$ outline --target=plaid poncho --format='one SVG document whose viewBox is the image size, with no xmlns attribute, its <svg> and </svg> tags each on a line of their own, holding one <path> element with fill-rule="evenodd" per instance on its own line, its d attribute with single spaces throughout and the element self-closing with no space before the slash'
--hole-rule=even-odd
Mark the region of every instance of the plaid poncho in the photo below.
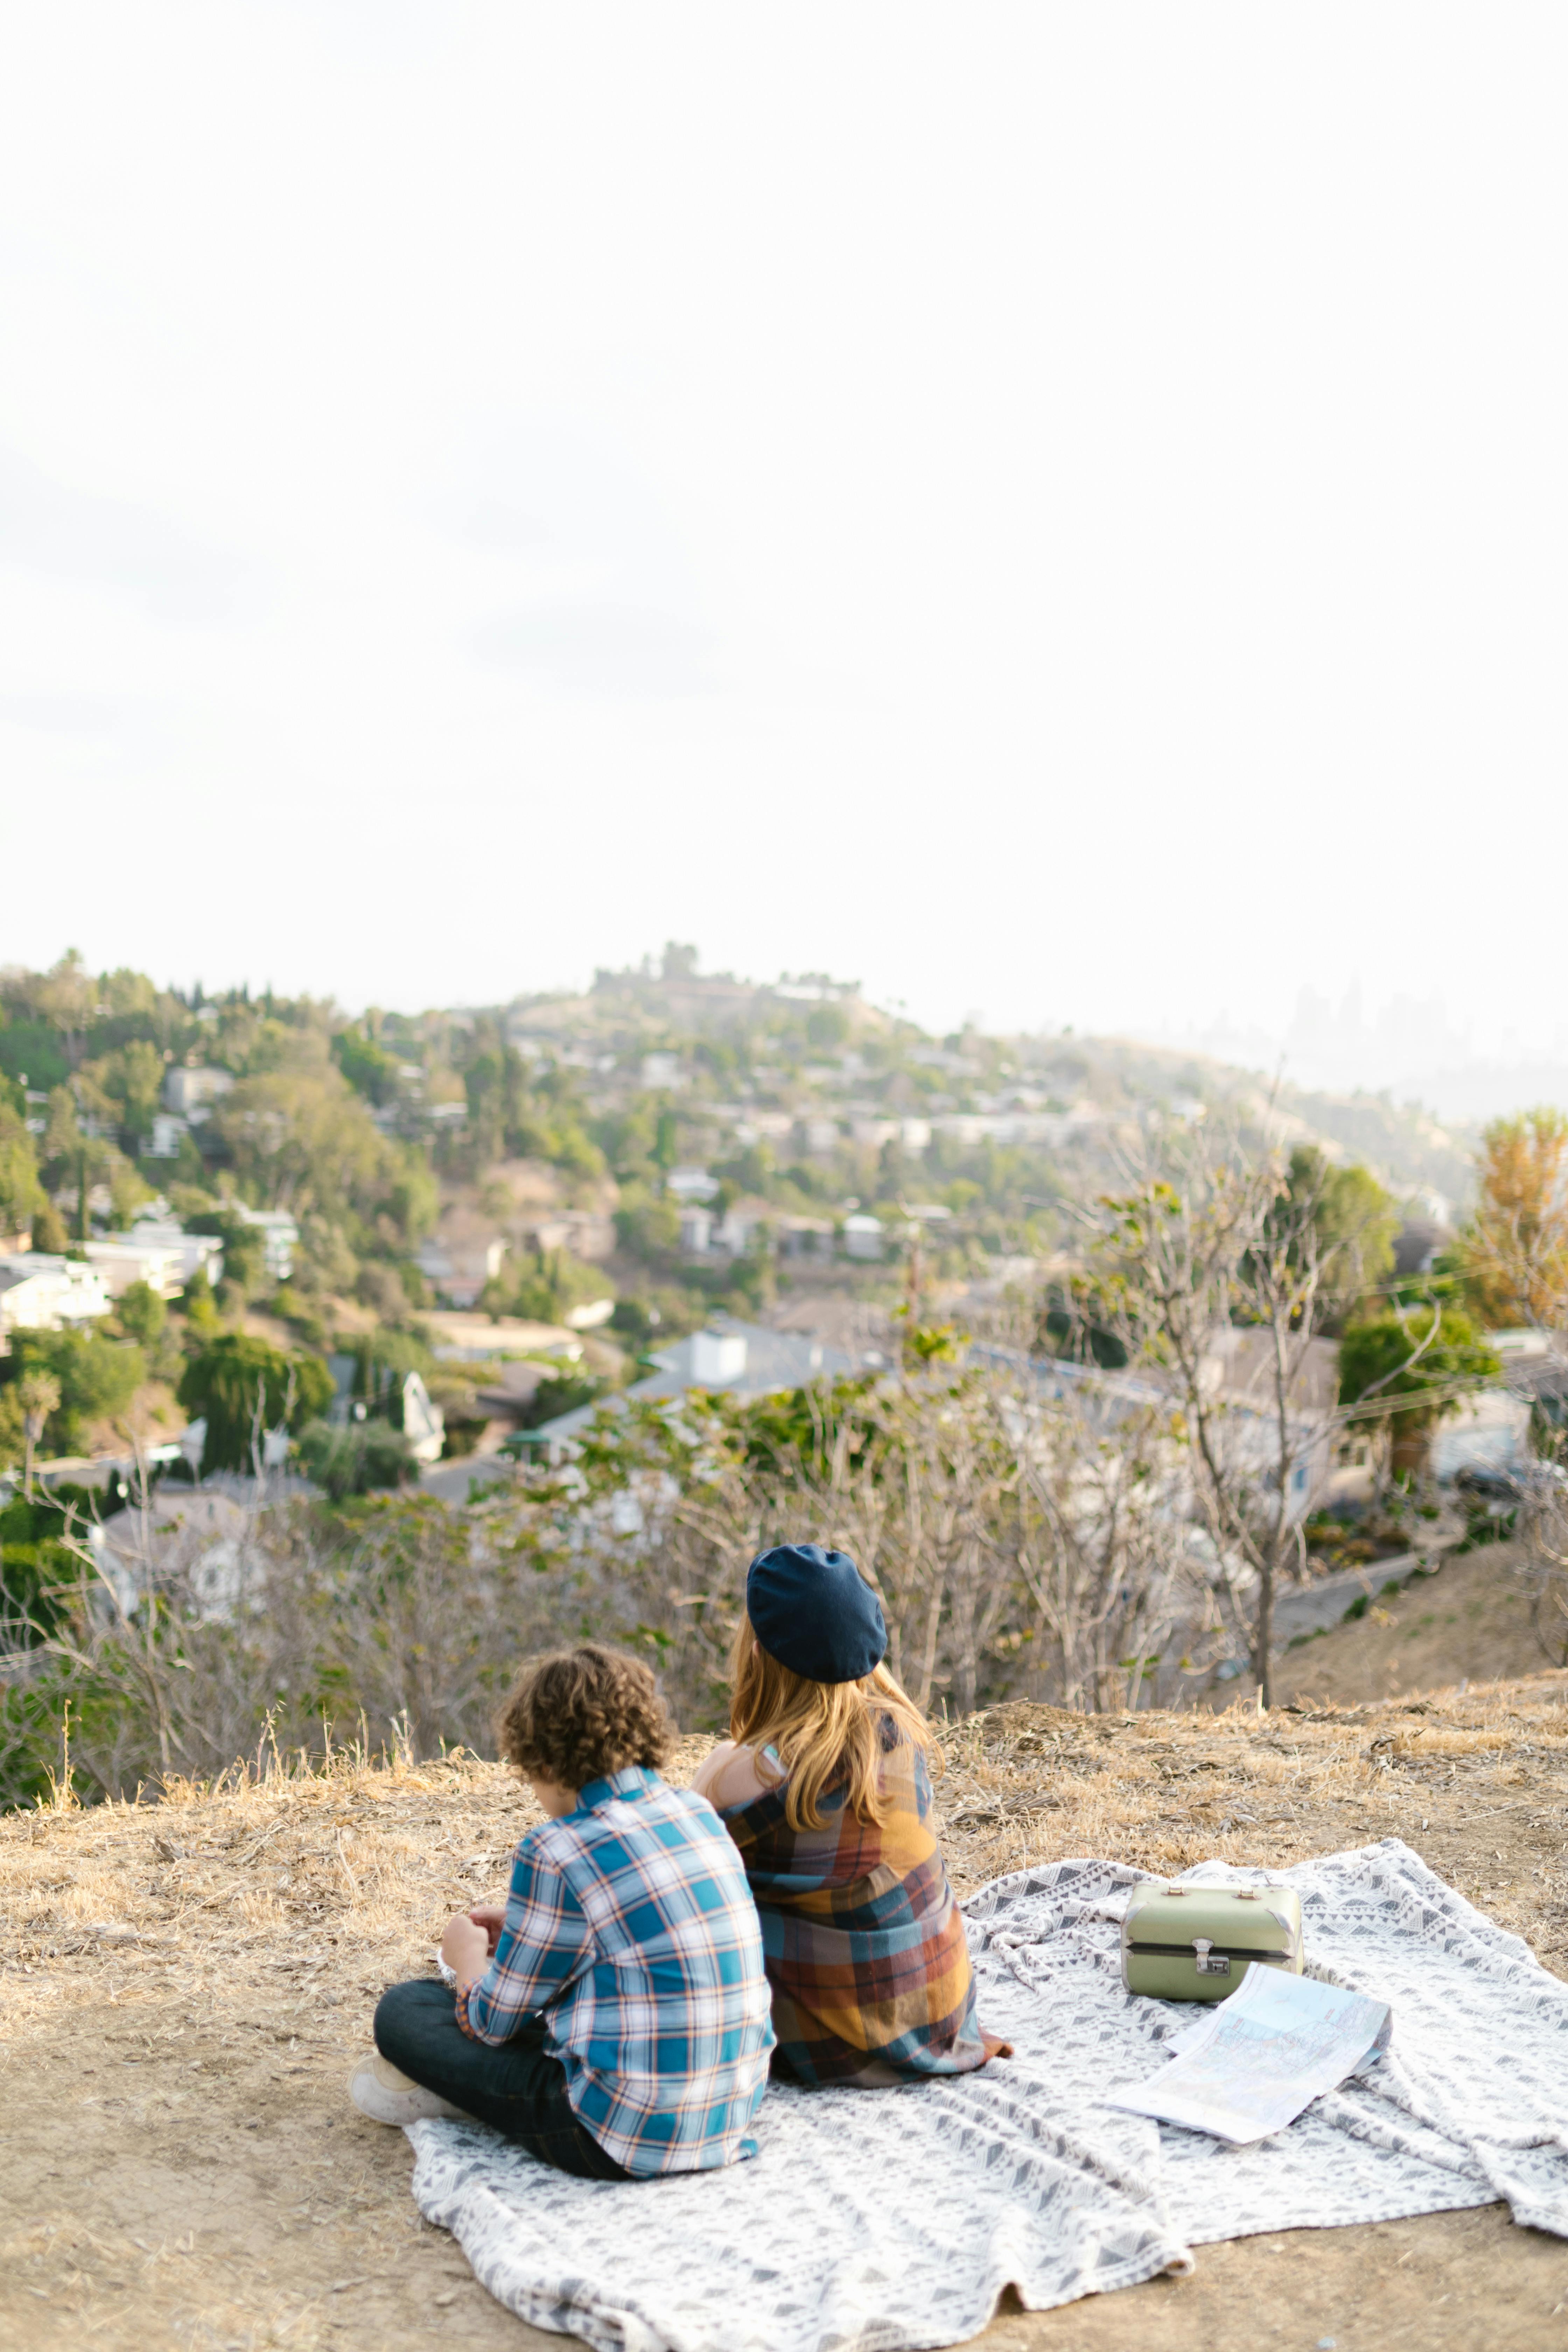
<svg viewBox="0 0 1568 2352">
<path fill-rule="evenodd" d="M 806 2083 L 889 2083 L 903 2077 L 965 2073 L 984 2064 L 988 2052 L 974 2018 L 974 1990 L 963 1925 L 928 1819 L 932 1796 L 924 1758 L 884 1717 L 880 1793 L 892 1809 L 884 1826 L 862 1822 L 846 1808 L 842 1789 L 819 1800 L 823 1828 L 791 1830 L 785 1817 L 786 1784 L 721 1814 L 742 1858 L 762 1923 L 779 2065 Z"/>
</svg>

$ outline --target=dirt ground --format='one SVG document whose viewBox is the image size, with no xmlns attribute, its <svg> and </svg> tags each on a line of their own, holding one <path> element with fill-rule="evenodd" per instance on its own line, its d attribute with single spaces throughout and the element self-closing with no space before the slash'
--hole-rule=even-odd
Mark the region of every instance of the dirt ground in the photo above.
<svg viewBox="0 0 1568 2352">
<path fill-rule="evenodd" d="M 1448 1559 L 1433 1575 L 1415 1575 L 1394 1595 L 1379 1592 L 1377 1569 L 1368 1571 L 1375 1596 L 1365 1615 L 1282 1651 L 1274 1682 L 1278 1698 L 1303 1700 L 1374 1701 L 1413 1691 L 1535 1675 L 1549 1664 L 1531 1622 L 1530 1599 L 1520 1579 L 1518 1557 L 1509 1546 L 1490 1545 Z M 1249 1681 L 1237 1688 L 1242 1696 L 1253 1695 Z"/>
<path fill-rule="evenodd" d="M 163 1805 L 60 1811 L 0 1821 L 0 2341 L 31 2352 L 287 2347 L 412 2352 L 458 2335 L 475 2352 L 560 2343 L 512 2320 L 475 2284 L 458 2248 L 413 2209 L 407 2141 L 356 2116 L 342 2090 L 384 1983 L 423 1969 L 448 1911 L 502 1891 L 510 1845 L 533 1814 L 503 1771 L 468 1759 L 376 1769 L 351 1757 L 327 1779 L 268 1777 L 213 1793 L 176 1789 Z M 1003 1709 L 952 1731 L 942 1792 L 946 1848 L 960 1891 L 1027 1861 L 1088 1852 L 1173 1870 L 1210 1854 L 1272 1864 L 1394 1834 L 1568 1975 L 1568 1677 L 1559 1675 L 1373 1706 L 1088 1718 L 1025 1705 Z M 1352 2352 L 1568 2346 L 1568 2244 L 1520 2228 L 1492 2208 L 1364 2228 L 1279 2234 L 1198 2250 L 1196 2273 L 1039 2315 L 1004 2310 L 979 2341 L 993 2352 L 1098 2352 L 1133 2342 L 1152 2352 L 1249 2352 L 1263 2343 Z M 688 1742 L 677 1777 L 702 1752 Z"/>
</svg>

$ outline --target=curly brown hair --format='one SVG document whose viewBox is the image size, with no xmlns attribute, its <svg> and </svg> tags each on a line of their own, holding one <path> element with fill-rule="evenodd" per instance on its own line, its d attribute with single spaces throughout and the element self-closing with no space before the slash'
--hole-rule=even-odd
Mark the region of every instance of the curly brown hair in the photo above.
<svg viewBox="0 0 1568 2352">
<path fill-rule="evenodd" d="M 497 1719 L 498 1740 L 503 1758 L 528 1777 L 539 1777 L 573 1790 L 631 1765 L 658 1769 L 668 1756 L 677 1734 L 649 1666 L 636 1658 L 595 1643 L 528 1659 Z"/>
</svg>

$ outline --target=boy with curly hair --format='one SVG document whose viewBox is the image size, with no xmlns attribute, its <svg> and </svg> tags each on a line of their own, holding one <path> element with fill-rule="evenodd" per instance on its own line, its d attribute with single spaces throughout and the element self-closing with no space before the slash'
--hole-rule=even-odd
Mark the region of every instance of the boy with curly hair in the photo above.
<svg viewBox="0 0 1568 2352">
<path fill-rule="evenodd" d="M 547 1818 L 518 1844 L 507 1906 L 455 1914 L 440 1947 L 456 1988 L 428 1979 L 395 1985 L 384 1995 L 374 2020 L 377 2055 L 361 2063 L 350 2083 L 355 2105 L 374 2120 L 400 2125 L 431 2115 L 461 2115 L 490 2124 L 542 2160 L 584 2177 L 626 2179 L 717 2168 L 756 2153 L 750 2128 L 766 2084 L 773 2037 L 760 1924 L 738 1852 L 710 1804 L 659 1777 L 674 1734 L 650 1670 L 636 1659 L 591 1644 L 529 1661 L 501 1713 L 498 1728 L 502 1754 L 529 1782 Z"/>
</svg>

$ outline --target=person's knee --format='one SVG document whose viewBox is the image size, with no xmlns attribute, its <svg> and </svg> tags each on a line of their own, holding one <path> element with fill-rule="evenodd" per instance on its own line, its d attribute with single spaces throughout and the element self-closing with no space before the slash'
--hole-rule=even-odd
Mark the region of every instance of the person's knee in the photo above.
<svg viewBox="0 0 1568 2352">
<path fill-rule="evenodd" d="M 395 1984 L 384 1992 L 376 2007 L 372 2032 L 378 2053 L 405 2072 L 412 2071 L 405 2062 L 415 2055 L 427 2040 L 433 2012 L 450 2003 L 443 1987 L 423 1979 Z"/>
</svg>

